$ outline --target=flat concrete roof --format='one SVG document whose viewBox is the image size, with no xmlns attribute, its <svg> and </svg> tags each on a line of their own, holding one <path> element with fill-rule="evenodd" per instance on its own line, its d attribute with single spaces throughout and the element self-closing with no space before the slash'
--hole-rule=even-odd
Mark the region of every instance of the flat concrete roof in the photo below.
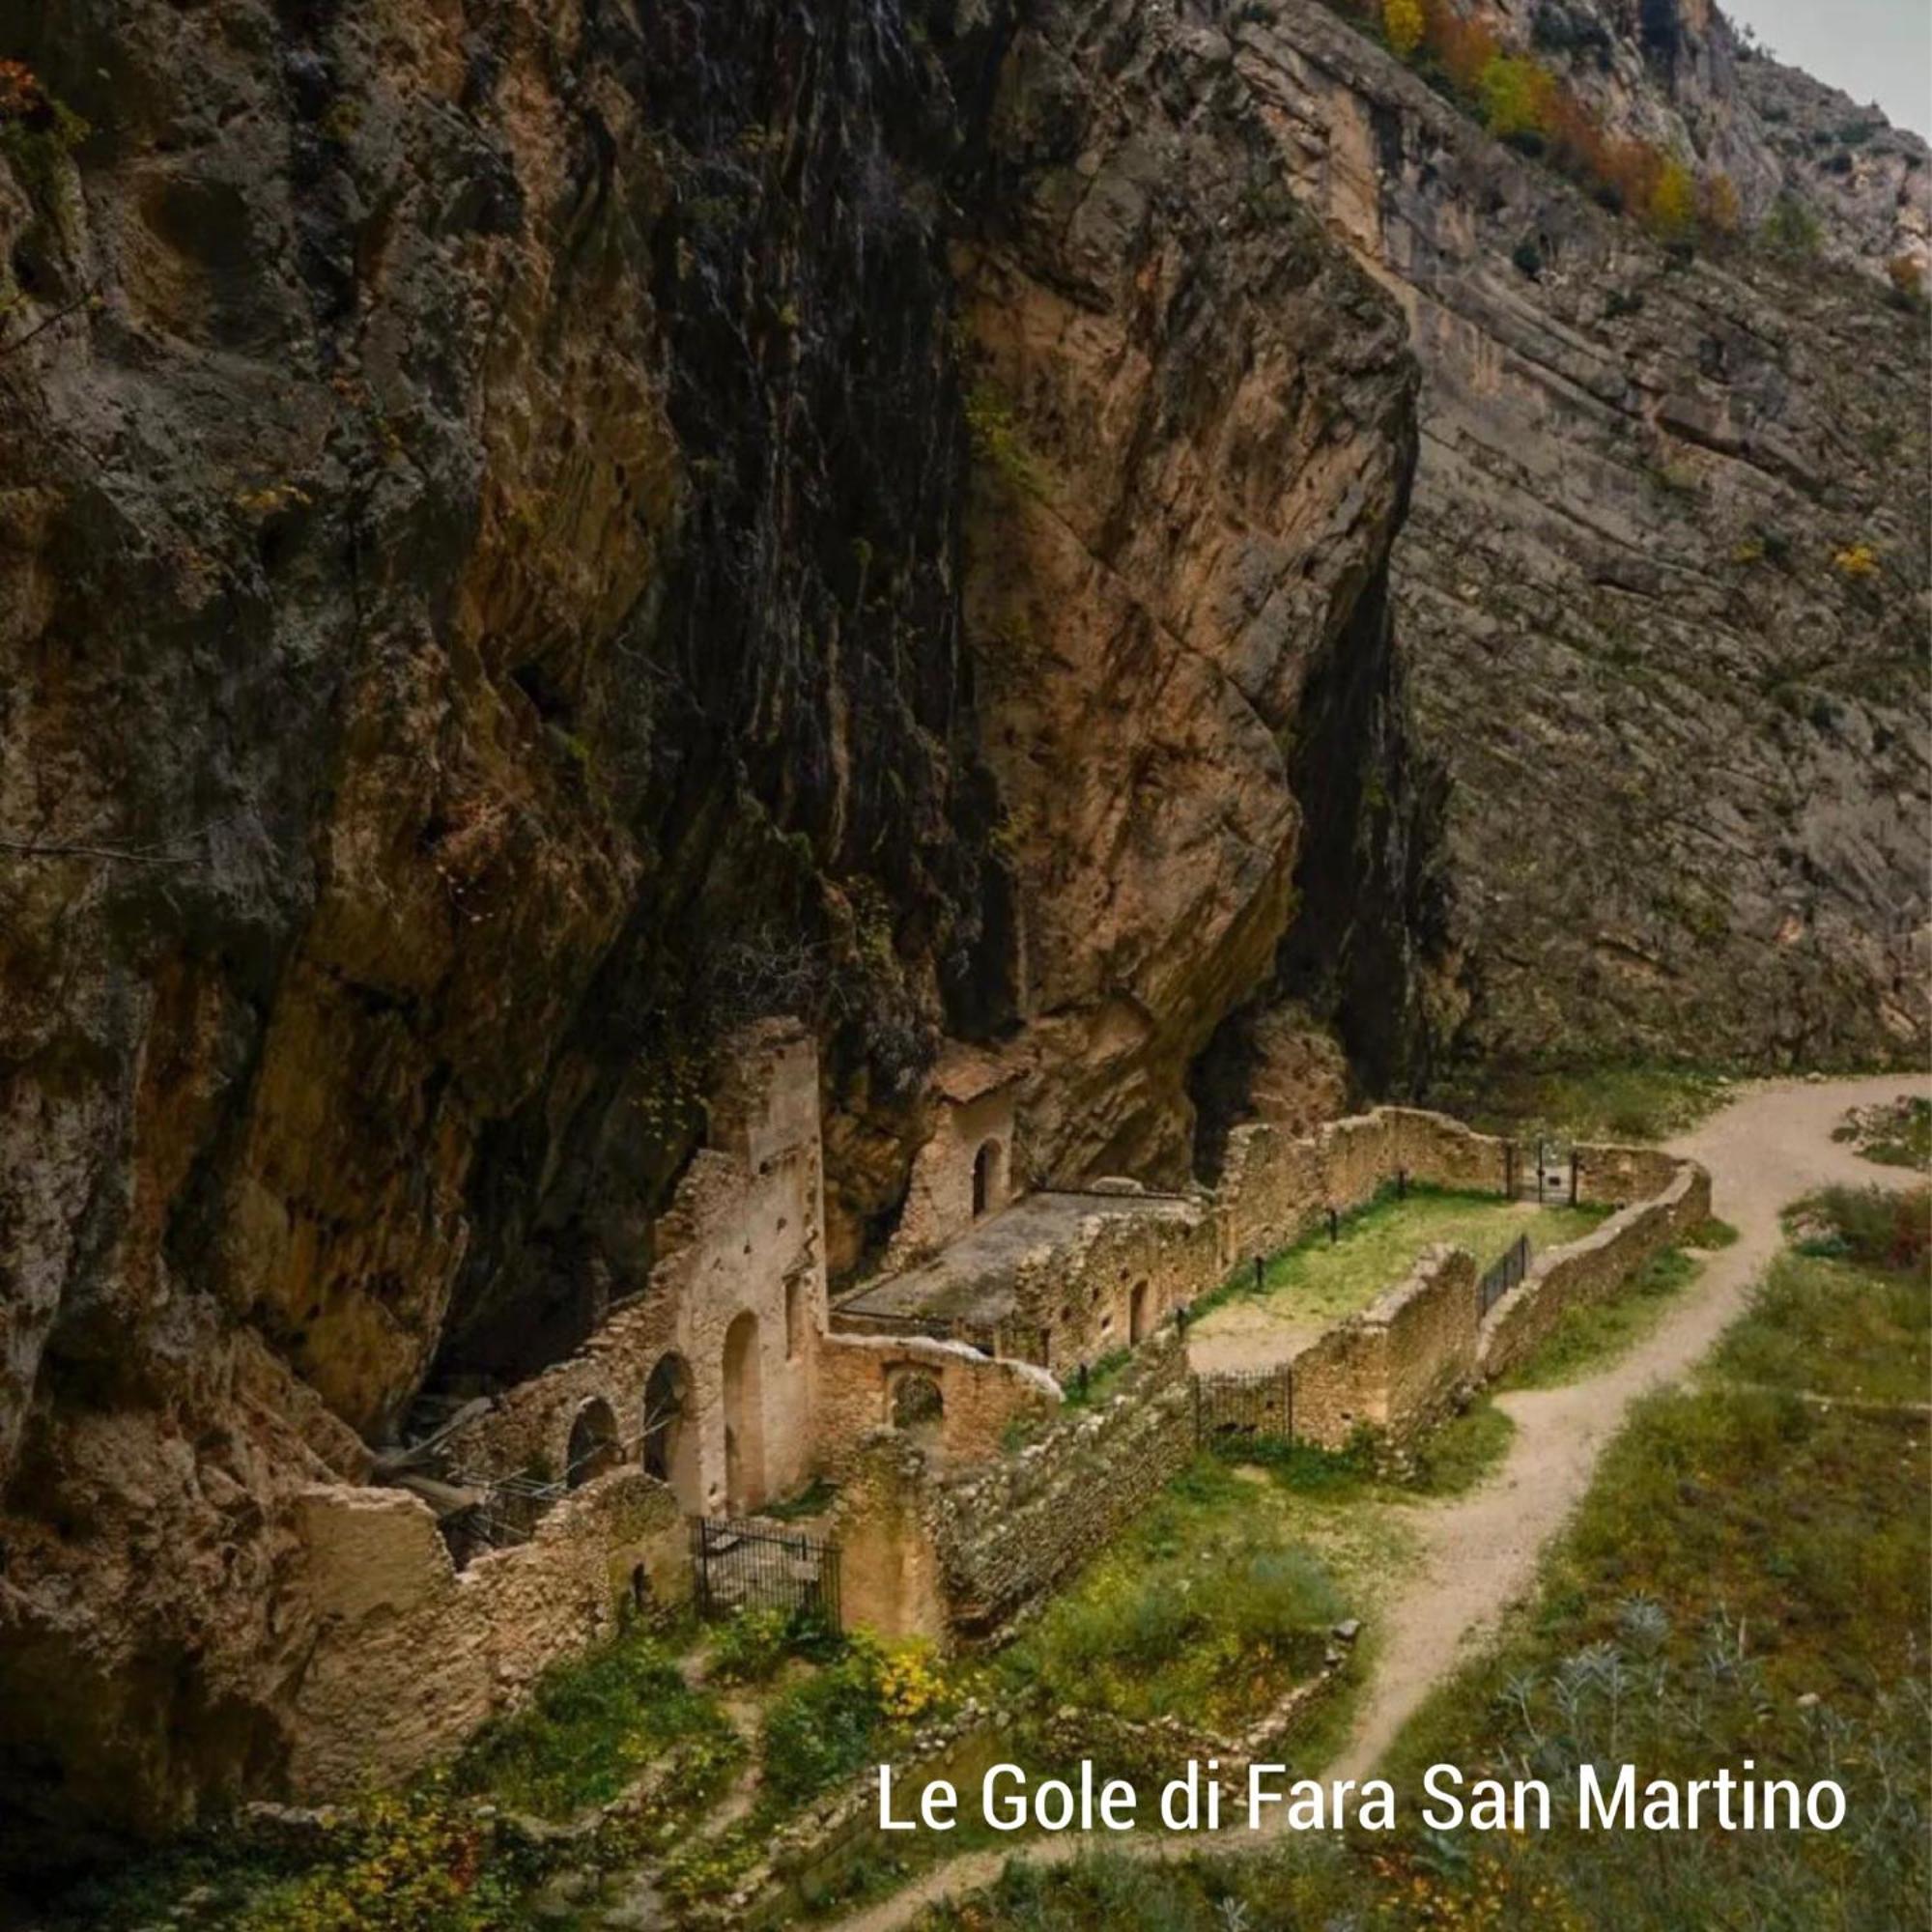
<svg viewBox="0 0 1932 1932">
<path fill-rule="evenodd" d="M 1087 1223 L 1126 1218 L 1186 1221 L 1202 1212 L 1202 1204 L 1188 1198 L 1164 1195 L 1041 1192 L 1033 1193 L 975 1225 L 970 1232 L 917 1267 L 863 1286 L 838 1300 L 838 1310 L 862 1315 L 957 1320 L 990 1327 L 1014 1308 L 1013 1279 L 1024 1263 L 1050 1260 L 1054 1252 L 1075 1242 Z"/>
</svg>

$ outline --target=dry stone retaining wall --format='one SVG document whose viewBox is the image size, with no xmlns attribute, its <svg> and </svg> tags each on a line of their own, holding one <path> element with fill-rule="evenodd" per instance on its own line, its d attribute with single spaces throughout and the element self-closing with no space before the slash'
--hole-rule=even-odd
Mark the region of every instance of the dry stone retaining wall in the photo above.
<svg viewBox="0 0 1932 1932">
<path fill-rule="evenodd" d="M 1413 1273 L 1362 1312 L 1340 1322 L 1295 1358 L 1292 1367 L 1293 1434 L 1328 1449 L 1342 1449 L 1359 1427 L 1373 1427 L 1399 1441 L 1412 1436 L 1443 1415 L 1471 1376 L 1477 1358 L 1478 1312 L 1475 1263 L 1465 1251 L 1443 1246 L 1422 1256 Z"/>
<path fill-rule="evenodd" d="M 1385 1107 L 1325 1124 L 1310 1135 L 1293 1136 L 1265 1123 L 1238 1128 L 1231 1135 L 1224 1178 L 1216 1198 L 1223 1266 L 1289 1246 L 1318 1227 L 1331 1207 L 1343 1212 L 1371 1201 L 1379 1189 L 1405 1172 L 1414 1183 L 1463 1191 L 1502 1192 L 1509 1177 L 1509 1143 L 1477 1132 L 1446 1117 L 1416 1109 Z"/>
<path fill-rule="evenodd" d="M 934 1485 L 925 1514 L 933 1534 L 952 1626 L 961 1634 L 980 1640 L 994 1636 L 1029 1605 L 1111 1541 L 1161 1490 L 1196 1447 L 1193 1394 L 1182 1342 L 1170 1330 L 1151 1343 L 1120 1394 L 1062 1420 L 1039 1440 L 967 1478 Z"/>
</svg>

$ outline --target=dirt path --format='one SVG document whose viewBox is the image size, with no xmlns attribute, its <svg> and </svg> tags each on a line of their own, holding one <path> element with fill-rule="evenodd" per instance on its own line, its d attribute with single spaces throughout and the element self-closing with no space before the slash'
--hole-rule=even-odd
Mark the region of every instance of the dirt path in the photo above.
<svg viewBox="0 0 1932 1932">
<path fill-rule="evenodd" d="M 1488 1636 L 1502 1609 L 1526 1591 L 1543 1549 L 1582 1495 L 1601 1452 L 1635 1398 L 1681 1376 L 1709 1350 L 1780 1245 L 1779 1210 L 1796 1197 L 1822 1183 L 1908 1178 L 1865 1161 L 1829 1136 L 1846 1108 L 1909 1090 L 1914 1082 L 1895 1076 L 1876 1080 L 1759 1086 L 1671 1148 L 1699 1160 L 1712 1172 L 1715 1211 L 1740 1231 L 1740 1240 L 1710 1258 L 1696 1283 L 1652 1334 L 1598 1375 L 1567 1387 L 1501 1394 L 1495 1400 L 1518 1426 L 1508 1457 L 1491 1482 L 1423 1519 L 1419 1566 L 1383 1610 L 1384 1641 L 1378 1670 L 1333 1775 L 1359 1777 L 1368 1774 L 1429 1690 L 1454 1668 L 1463 1648 Z"/>
<path fill-rule="evenodd" d="M 1584 1492 L 1600 1454 L 1637 1397 L 1679 1378 L 1702 1357 L 1742 1308 L 1749 1288 L 1779 1248 L 1779 1210 L 1799 1195 L 1830 1182 L 1908 1184 L 1910 1173 L 1874 1166 L 1829 1137 L 1846 1108 L 1932 1088 L 1906 1075 L 1847 1081 L 1764 1084 L 1746 1090 L 1732 1105 L 1671 1147 L 1703 1162 L 1713 1175 L 1715 1211 L 1740 1231 L 1740 1240 L 1716 1254 L 1657 1329 L 1597 1376 L 1564 1388 L 1506 1393 L 1495 1399 L 1518 1425 L 1510 1451 L 1499 1470 L 1477 1491 L 1410 1519 L 1422 1535 L 1415 1568 L 1378 1612 L 1383 1638 L 1378 1667 L 1351 1734 L 1329 1776 L 1366 1776 L 1431 1689 L 1493 1630 L 1502 1611 L 1529 1588 L 1542 1551 Z M 1007 1853 L 974 1853 L 949 1862 L 879 1905 L 842 1921 L 843 1932 L 897 1932 L 928 1903 L 988 1884 L 1011 1854 L 1049 1863 L 1078 1855 L 1087 1840 L 1069 1835 Z M 1156 1857 L 1199 1843 L 1157 1837 L 1112 1841 L 1112 1848 Z M 1266 1833 L 1241 1835 L 1242 1844 L 1266 1843 Z"/>
</svg>

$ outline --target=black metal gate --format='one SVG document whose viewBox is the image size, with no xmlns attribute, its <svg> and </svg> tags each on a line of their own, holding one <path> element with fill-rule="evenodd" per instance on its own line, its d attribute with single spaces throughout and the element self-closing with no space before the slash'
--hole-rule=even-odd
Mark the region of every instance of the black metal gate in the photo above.
<svg viewBox="0 0 1932 1932">
<path fill-rule="evenodd" d="M 1205 1444 L 1246 1439 L 1291 1441 L 1293 1436 L 1293 1388 L 1292 1368 L 1285 1366 L 1255 1372 L 1202 1373 L 1194 1377 L 1196 1441 Z"/>
<path fill-rule="evenodd" d="M 1479 1286 L 1479 1313 L 1486 1317 L 1495 1303 L 1523 1280 L 1529 1269 L 1532 1250 L 1528 1235 L 1523 1235 L 1484 1273 Z"/>
<path fill-rule="evenodd" d="M 746 1609 L 815 1617 L 833 1631 L 842 1630 L 839 1591 L 839 1549 L 836 1544 L 761 1522 L 725 1519 L 694 1519 L 691 1526 L 696 1606 L 700 1617 L 717 1620 Z"/>
<path fill-rule="evenodd" d="M 1506 1151 L 1507 1193 L 1519 1198 L 1534 1200 L 1540 1205 L 1576 1204 L 1578 1190 L 1578 1159 L 1569 1144 L 1542 1138 L 1520 1151 L 1512 1145 Z"/>
</svg>

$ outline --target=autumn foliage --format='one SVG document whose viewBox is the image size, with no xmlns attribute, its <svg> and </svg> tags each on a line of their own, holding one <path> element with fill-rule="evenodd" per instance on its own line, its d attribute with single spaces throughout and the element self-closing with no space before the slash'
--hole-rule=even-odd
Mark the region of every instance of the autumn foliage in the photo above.
<svg viewBox="0 0 1932 1932">
<path fill-rule="evenodd" d="M 1392 50 L 1416 66 L 1477 115 L 1492 135 L 1541 156 L 1590 191 L 1605 206 L 1641 221 L 1666 242 L 1689 241 L 1700 232 L 1719 237 L 1737 232 L 1741 216 L 1735 185 L 1721 173 L 1700 180 L 1682 158 L 1651 143 L 1613 137 L 1557 73 L 1532 55 L 1510 49 L 1484 21 L 1462 13 L 1448 0 L 1337 0 L 1345 11 L 1372 15 Z"/>
</svg>

